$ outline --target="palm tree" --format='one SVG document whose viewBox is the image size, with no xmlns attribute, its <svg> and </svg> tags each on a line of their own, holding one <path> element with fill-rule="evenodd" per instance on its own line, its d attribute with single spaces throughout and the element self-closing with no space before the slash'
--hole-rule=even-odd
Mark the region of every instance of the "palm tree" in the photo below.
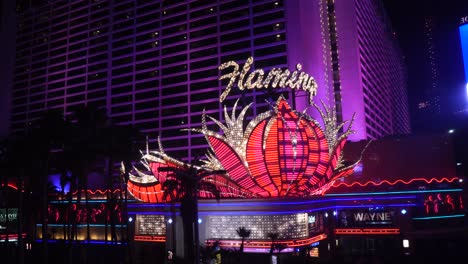
<svg viewBox="0 0 468 264">
<path fill-rule="evenodd" d="M 269 255 L 271 259 L 276 250 L 277 253 L 279 253 L 286 248 L 286 245 L 283 243 L 277 243 L 277 241 L 279 237 L 279 233 L 275 232 L 271 233 L 268 233 L 267 236 L 271 241 L 271 245 Z"/>
<path fill-rule="evenodd" d="M 6 217 L 5 227 L 6 225 L 5 235 L 6 233 L 5 243 L 8 243 L 9 239 L 8 238 L 9 232 L 8 228 L 9 224 L 8 212 L 9 208 L 8 193 L 8 181 L 9 169 L 10 169 L 8 165 L 12 165 L 11 162 L 11 155 L 10 153 L 12 149 L 10 145 L 11 138 L 5 138 L 0 141 L 0 177 L 3 177 L 0 183 L 2 193 L 0 195 L 1 198 L 0 207 L 4 208 Z"/>
<path fill-rule="evenodd" d="M 25 140 L 29 146 L 34 145 L 34 148 L 29 147 L 28 151 L 29 155 L 26 159 L 30 161 L 29 171 L 24 173 L 29 177 L 29 182 L 32 194 L 32 201 L 38 203 L 36 208 L 41 208 L 41 213 L 42 223 L 43 245 L 43 262 L 48 263 L 48 232 L 47 215 L 49 186 L 48 185 L 48 176 L 51 168 L 52 150 L 60 148 L 63 141 L 67 134 L 65 130 L 66 124 L 63 113 L 58 110 L 49 110 L 44 112 L 41 118 L 34 122 L 29 123 L 26 127 Z"/>
<path fill-rule="evenodd" d="M 75 118 L 77 121 L 74 128 L 74 136 L 73 149 L 74 155 L 79 157 L 81 171 L 77 171 L 79 186 L 78 199 L 80 199 L 81 190 L 85 190 L 85 197 L 86 211 L 88 212 L 87 221 L 87 239 L 90 240 L 90 218 L 89 197 L 87 192 L 88 184 L 88 174 L 92 164 L 94 164 L 100 160 L 107 163 L 106 175 L 108 190 L 113 193 L 114 184 L 120 184 L 122 176 L 114 177 L 114 161 L 122 161 L 128 164 L 137 157 L 136 151 L 133 151 L 135 143 L 139 136 L 139 132 L 130 126 L 116 125 L 111 118 L 108 117 L 104 109 L 98 109 L 92 106 L 87 106 L 75 112 Z M 120 201 L 124 200 L 123 193 L 123 188 L 120 188 Z M 123 177 L 128 178 L 125 172 Z M 119 180 L 113 181 L 115 179 Z"/>
<path fill-rule="evenodd" d="M 163 187 L 164 192 L 162 198 L 166 202 L 169 195 L 171 203 L 171 217 L 173 222 L 171 225 L 171 231 L 172 235 L 171 240 L 171 249 L 174 255 L 178 254 L 175 252 L 176 248 L 175 238 L 176 230 L 176 202 L 180 199 L 179 195 L 183 194 L 179 187 L 179 183 L 175 180 L 170 180 L 172 181 L 168 181 L 164 182 Z"/>
<path fill-rule="evenodd" d="M 218 201 L 220 198 L 220 193 L 215 184 L 208 181 L 203 181 L 203 179 L 213 175 L 223 174 L 227 173 L 223 170 L 219 170 L 209 171 L 191 164 L 184 167 L 185 168 L 165 167 L 159 168 L 159 171 L 171 172 L 170 173 L 167 180 L 162 185 L 166 197 L 172 193 L 177 197 L 181 197 L 181 205 L 180 210 L 184 228 L 185 256 L 186 259 L 193 261 L 193 263 L 199 263 L 200 254 L 199 250 L 198 217 L 198 194 L 199 190 L 204 190 L 211 193 Z"/>
<path fill-rule="evenodd" d="M 0 144 L 0 177 L 3 177 L 0 182 L 0 206 L 5 212 L 5 239 L 2 245 L 8 245 L 9 241 L 9 237 L 10 229 L 9 231 L 10 221 L 9 216 L 10 196 L 10 191 L 8 186 L 10 173 L 11 169 L 12 162 L 12 151 L 16 148 L 11 148 L 12 137 L 1 139 Z M 5 261 L 7 262 L 11 259 L 6 256 Z M 22 219 L 18 217 L 19 221 Z"/>
<path fill-rule="evenodd" d="M 22 263 L 24 254 L 23 249 L 23 241 L 21 233 L 23 228 L 22 220 L 31 218 L 35 219 L 39 215 L 45 215 L 47 211 L 46 208 L 40 213 L 33 214 L 31 210 L 27 211 L 23 211 L 23 205 L 24 201 L 23 196 L 24 186 L 23 182 L 29 182 L 28 186 L 29 190 L 25 192 L 27 200 L 36 204 L 31 208 L 35 209 L 43 209 L 43 204 L 40 203 L 41 198 L 47 200 L 46 194 L 45 195 L 47 186 L 46 181 L 47 168 L 46 164 L 48 159 L 49 140 L 38 128 L 37 123 L 29 125 L 25 134 L 12 135 L 8 136 L 2 143 L 2 149 L 3 157 L 0 166 L 2 170 L 3 184 L 6 187 L 10 181 L 16 179 L 19 195 L 20 196 L 16 199 L 19 203 L 17 216 L 18 220 L 18 232 L 20 233 L 18 237 L 18 243 L 19 257 L 18 262 Z M 3 202 L 7 212 L 8 210 L 7 202 L 5 198 Z M 31 192 L 35 199 L 30 200 L 28 196 Z M 46 245 L 43 252 L 47 251 Z M 41 221 L 44 223 L 44 216 Z M 28 163 L 28 167 L 23 165 Z M 45 189 L 41 188 L 45 185 Z M 44 259 L 48 258 L 44 255 Z"/>
<path fill-rule="evenodd" d="M 287 245 L 283 243 L 275 243 L 274 248 L 274 249 L 277 253 L 281 253 L 281 251 L 287 248 Z"/>
<path fill-rule="evenodd" d="M 239 237 L 241 237 L 242 240 L 241 241 L 240 251 L 241 255 L 242 256 L 244 249 L 244 243 L 246 239 L 246 238 L 250 237 L 251 231 L 250 229 L 246 229 L 245 227 L 239 227 L 236 231 Z"/>
<path fill-rule="evenodd" d="M 24 248 L 22 235 L 24 219 L 32 219 L 36 220 L 39 215 L 42 223 L 43 243 L 42 255 L 44 259 L 41 261 L 47 263 L 48 256 L 47 239 L 47 208 L 48 192 L 47 177 L 49 173 L 49 165 L 51 157 L 51 151 L 62 138 L 63 134 L 62 125 L 64 121 L 63 117 L 60 112 L 54 111 L 46 111 L 39 120 L 29 122 L 25 127 L 22 133 L 11 135 L 6 139 L 5 158 L 5 165 L 4 183 L 8 182 L 6 175 L 16 178 L 18 185 L 19 200 L 18 213 L 18 236 L 19 264 L 24 261 L 23 250 Z M 31 210 L 24 210 L 24 205 Z M 28 163 L 28 167 L 23 165 Z M 34 228 L 32 224 L 29 228 Z"/>
<path fill-rule="evenodd" d="M 114 184 L 117 183 L 119 190 L 119 198 L 121 203 L 122 217 L 124 219 L 128 219 L 126 210 L 127 206 L 128 196 L 126 191 L 125 184 L 129 178 L 128 173 L 124 168 L 131 168 L 131 162 L 137 159 L 140 153 L 136 150 L 135 146 L 141 138 L 140 132 L 136 129 L 130 126 L 117 125 L 113 123 L 112 119 L 108 119 L 106 126 L 103 128 L 104 142 L 104 151 L 102 154 L 107 160 L 108 167 L 106 176 L 108 180 L 108 189 L 111 190 L 115 188 Z M 114 161 L 120 161 L 121 165 L 120 173 L 118 178 L 113 177 L 113 172 L 116 168 L 114 166 Z M 120 227 L 122 241 L 124 238 L 124 230 L 123 226 L 125 222 L 121 220 Z"/>
<path fill-rule="evenodd" d="M 65 200 L 65 186 L 68 184 L 66 183 L 70 183 L 70 178 L 68 175 L 68 173 L 64 165 L 61 170 L 60 177 L 60 184 L 61 204 L 64 204 Z M 63 239 L 65 242 L 67 233 L 66 230 L 66 222 L 64 218 L 63 221 L 63 229 L 62 227 L 63 235 Z M 62 212 L 65 214 L 65 211 Z M 65 215 L 61 216 L 64 217 Z M 64 208 L 64 206 L 61 207 Z"/>
<path fill-rule="evenodd" d="M 270 253 L 270 257 L 274 252 L 276 243 L 277 238 L 278 240 L 279 234 L 280 233 L 275 232 L 273 233 L 268 233 L 267 236 L 271 241 L 271 245 L 269 255 Z"/>
<path fill-rule="evenodd" d="M 44 172 L 39 164 L 43 163 L 45 154 L 42 152 L 44 144 L 41 144 L 36 148 L 31 149 L 33 139 L 30 133 L 19 135 L 10 135 L 2 141 L 0 164 L 0 173 L 3 178 L 2 183 L 4 192 L 4 196 L 1 200 L 1 206 L 5 208 L 7 213 L 6 223 L 8 228 L 8 208 L 11 200 L 6 197 L 11 197 L 8 193 L 8 183 L 15 180 L 17 183 L 17 189 L 18 197 L 13 200 L 18 201 L 18 210 L 17 214 L 18 224 L 18 258 L 18 263 L 23 263 L 24 260 L 23 239 L 22 235 L 23 231 L 23 220 L 33 218 L 35 221 L 38 214 L 31 213 L 34 210 L 24 210 L 24 205 L 28 205 L 27 201 L 32 201 L 36 203 L 40 200 L 39 195 L 42 193 L 40 189 L 35 189 L 41 186 L 41 182 L 44 178 Z M 33 189 L 25 190 L 25 181 L 34 182 L 34 194 L 37 199 L 30 200 L 29 195 Z M 41 208 L 40 204 L 35 204 L 35 206 L 30 206 L 31 209 Z M 8 241 L 8 229 L 7 234 L 5 241 Z M 40 153 L 42 157 L 36 157 Z M 31 178 L 31 175 L 36 176 Z M 23 166 L 27 164 L 30 166 Z M 29 228 L 36 228 L 31 226 Z M 27 187 L 30 188 L 31 184 Z"/>
<path fill-rule="evenodd" d="M 70 191 L 68 197 L 70 205 L 72 201 L 72 192 L 78 190 L 78 199 L 80 199 L 82 189 L 87 189 L 87 174 L 91 164 L 99 158 L 125 153 L 124 148 L 127 152 L 133 144 L 121 134 L 126 134 L 129 129 L 124 129 L 126 133 L 120 133 L 118 128 L 112 126 L 112 123 L 107 120 L 105 115 L 93 108 L 88 108 L 76 112 L 74 117 L 76 122 L 70 122 L 63 117 L 63 113 L 54 110 L 44 112 L 43 116 L 38 120 L 30 123 L 26 126 L 24 134 L 7 137 L 7 152 L 2 150 L 1 154 L 8 155 L 0 161 L 8 166 L 0 166 L 6 171 L 0 176 L 6 176 L 1 182 L 8 183 L 7 175 L 17 177 L 20 183 L 25 182 L 24 198 L 34 204 L 26 204 L 31 210 L 23 211 L 21 206 L 18 212 L 18 219 L 35 218 L 41 216 L 43 238 L 43 262 L 48 263 L 47 217 L 48 193 L 53 190 L 49 189 L 47 177 L 54 167 L 62 174 L 61 185 L 63 191 L 65 183 L 70 181 Z M 115 135 L 120 135 L 112 137 L 112 148 L 102 142 L 107 142 L 109 129 Z M 20 235 L 18 244 L 23 243 Z M 65 194 L 62 190 L 62 199 L 64 199 Z M 88 219 L 90 210 L 87 205 Z M 129 158 L 119 158 L 123 160 L 129 160 Z M 88 239 L 89 237 L 89 224 L 88 226 Z M 22 245 L 17 248 L 24 249 Z M 41 211 L 34 213 L 36 209 Z M 87 192 L 85 198 L 87 203 Z"/>
<path fill-rule="evenodd" d="M 129 177 L 127 172 L 121 173 L 118 177 L 114 177 L 115 168 L 115 161 L 123 161 L 125 167 L 129 168 L 132 160 L 136 160 L 139 154 L 135 148 L 135 141 L 139 140 L 140 135 L 138 130 L 130 126 L 117 125 L 107 115 L 103 109 L 97 109 L 91 106 L 78 110 L 75 114 L 76 122 L 73 129 L 74 139 L 71 145 L 70 156 L 72 160 L 79 160 L 74 165 L 72 174 L 71 185 L 77 185 L 78 193 L 78 200 L 81 200 L 81 191 L 85 189 L 85 203 L 87 215 L 86 219 L 87 233 L 87 239 L 90 240 L 90 215 L 88 187 L 88 174 L 92 164 L 101 162 L 107 165 L 104 175 L 107 185 L 108 202 L 113 194 L 117 183 L 120 187 L 119 200 L 125 204 L 120 204 L 120 210 L 122 210 L 122 219 L 128 219 L 126 210 L 127 206 L 128 196 L 126 191 L 124 192 L 123 183 L 126 183 Z M 105 240 L 107 241 L 108 225 L 112 223 L 107 221 L 107 217 L 105 217 Z M 124 240 L 124 221 L 122 221 L 120 238 Z M 113 214 L 112 208 L 106 207 L 106 213 Z M 114 240 L 116 235 L 113 232 Z M 128 224 L 127 226 L 127 235 L 128 233 Z"/>
<path fill-rule="evenodd" d="M 85 106 L 84 108 L 80 109 L 75 113 L 77 122 L 76 121 L 74 129 L 75 135 L 74 154 L 79 157 L 80 168 L 76 168 L 78 183 L 78 206 L 80 203 L 81 195 L 84 190 L 85 206 L 87 215 L 86 220 L 86 240 L 90 242 L 90 215 L 88 187 L 88 176 L 91 168 L 91 164 L 97 160 L 99 155 L 103 153 L 103 141 L 105 137 L 102 130 L 108 121 L 106 116 L 102 109 L 98 109 L 91 106 Z"/>
</svg>

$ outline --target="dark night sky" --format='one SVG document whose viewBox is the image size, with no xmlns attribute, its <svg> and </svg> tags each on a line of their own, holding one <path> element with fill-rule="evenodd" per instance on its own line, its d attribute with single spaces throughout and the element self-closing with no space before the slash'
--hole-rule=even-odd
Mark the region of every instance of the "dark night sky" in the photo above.
<svg viewBox="0 0 468 264">
<path fill-rule="evenodd" d="M 417 133 L 426 130 L 441 131 L 461 121 L 453 113 L 461 110 L 467 99 L 466 97 L 465 84 L 458 28 L 461 17 L 468 15 L 468 1 L 464 0 L 383 0 L 384 4 L 398 38 L 407 63 L 408 71 L 408 88 L 409 100 L 412 117 L 413 132 Z M 441 112 L 439 116 L 426 116 L 426 118 L 416 114 L 418 104 L 427 94 L 426 90 L 431 84 L 431 74 L 428 66 L 424 35 L 424 20 L 432 16 L 434 24 L 433 39 L 438 75 L 437 92 L 440 97 L 441 105 Z M 437 124 L 431 121 L 437 120 Z"/>
</svg>

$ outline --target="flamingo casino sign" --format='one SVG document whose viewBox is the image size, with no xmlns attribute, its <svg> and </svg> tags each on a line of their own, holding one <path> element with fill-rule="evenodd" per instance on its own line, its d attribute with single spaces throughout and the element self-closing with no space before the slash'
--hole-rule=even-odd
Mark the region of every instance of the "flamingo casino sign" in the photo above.
<svg viewBox="0 0 468 264">
<path fill-rule="evenodd" d="M 242 198 L 301 197 L 317 195 L 323 195 L 333 184 L 338 179 L 352 174 L 360 159 L 351 164 L 345 163 L 342 157 L 342 152 L 348 136 L 352 133 L 351 123 L 343 133 L 337 134 L 344 123 L 334 122 L 334 112 L 324 105 L 325 112 L 315 104 L 313 105 L 327 124 L 324 129 L 310 116 L 305 111 L 299 112 L 291 108 L 284 97 L 280 96 L 270 110 L 256 115 L 245 125 L 244 118 L 251 104 L 246 106 L 236 115 L 237 101 L 232 108 L 232 113 L 228 115 L 226 105 L 224 109 L 225 124 L 203 112 L 201 128 L 192 128 L 188 130 L 203 134 L 210 148 L 202 165 L 196 169 L 209 176 L 201 177 L 200 182 L 205 182 L 216 186 L 222 198 Z M 221 76 L 218 80 L 225 80 L 229 83 L 219 98 L 223 102 L 235 84 L 240 90 L 249 89 L 289 88 L 308 92 L 310 101 L 317 92 L 317 84 L 314 78 L 302 71 L 302 64 L 297 64 L 293 72 L 287 69 L 274 68 L 267 72 L 260 68 L 250 71 L 254 60 L 250 56 L 242 66 L 232 60 L 220 65 Z M 134 167 L 129 176 L 126 188 L 136 200 L 153 203 L 168 202 L 179 197 L 164 196 L 163 187 L 168 180 L 174 179 L 174 175 L 159 169 L 167 167 L 176 168 L 182 171 L 186 171 L 194 166 L 169 156 L 164 150 L 161 143 L 158 139 L 159 150 L 144 153 L 141 162 L 146 170 L 141 171 Z M 214 199 L 212 191 L 200 188 L 197 195 L 201 198 Z M 213 121 L 220 129 L 210 130 L 207 125 L 207 120 Z M 225 171 L 222 175 L 219 170 Z"/>
<path fill-rule="evenodd" d="M 254 61 L 254 57 L 249 57 L 246 61 L 241 70 L 239 64 L 234 61 L 229 61 L 222 64 L 217 68 L 221 71 L 229 68 L 230 72 L 222 75 L 219 80 L 227 79 L 229 82 L 224 91 L 220 97 L 220 102 L 223 102 L 237 82 L 237 87 L 241 90 L 247 89 L 276 88 L 284 88 L 288 87 L 292 89 L 302 90 L 309 93 L 309 103 L 312 103 L 312 98 L 317 94 L 317 84 L 315 79 L 308 74 L 302 71 L 302 65 L 298 63 L 295 70 L 291 73 L 289 69 L 274 68 L 270 71 L 266 73 L 263 69 L 256 69 L 249 73 L 249 72 Z"/>
</svg>

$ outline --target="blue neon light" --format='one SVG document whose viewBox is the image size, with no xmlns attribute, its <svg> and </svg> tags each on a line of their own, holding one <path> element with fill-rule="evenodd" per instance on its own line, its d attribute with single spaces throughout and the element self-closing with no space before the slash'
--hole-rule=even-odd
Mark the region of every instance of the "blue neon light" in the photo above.
<svg viewBox="0 0 468 264">
<path fill-rule="evenodd" d="M 64 188 L 62 191 L 62 187 L 60 183 L 61 174 L 53 174 L 48 176 L 48 181 L 54 185 L 57 190 L 57 191 L 67 193 L 70 191 L 70 183 L 68 182 L 63 186 Z"/>
<path fill-rule="evenodd" d="M 467 102 L 468 100 L 468 24 L 464 24 L 466 25 L 461 25 L 459 28 L 460 37 L 462 53 L 464 65 L 465 75 L 466 85 L 465 89 L 466 89 Z"/>
<path fill-rule="evenodd" d="M 466 215 L 462 214 L 458 214 L 456 215 L 439 216 L 423 217 L 416 217 L 411 219 L 416 220 L 428 220 L 437 219 L 450 218 L 454 218 L 463 217 Z"/>
<path fill-rule="evenodd" d="M 378 195 L 397 194 L 412 194 L 427 193 L 454 192 L 459 192 L 464 191 L 461 189 L 447 189 L 443 190 L 422 190 L 404 191 L 384 192 L 375 192 L 355 193 L 350 193 L 330 194 L 325 194 L 325 196 L 351 196 L 370 195 Z"/>
<path fill-rule="evenodd" d="M 460 37 L 462 52 L 464 65 L 465 75 L 465 79 L 467 82 L 468 84 L 468 24 L 464 24 L 466 25 L 461 25 L 459 28 Z"/>
<path fill-rule="evenodd" d="M 129 212 L 129 214 L 136 215 L 136 214 L 141 215 L 157 215 L 172 216 L 173 214 L 169 212 L 162 212 L 142 211 L 131 211 L 133 212 Z M 178 213 L 177 211 L 176 215 L 180 215 L 179 211 Z"/>
<path fill-rule="evenodd" d="M 231 203 L 202 203 L 204 202 L 199 203 L 199 207 L 213 207 L 234 206 L 263 206 L 286 205 L 290 205 L 311 204 L 320 203 L 322 204 L 326 202 L 347 201 L 365 200 L 369 200 L 368 196 L 361 198 L 336 198 L 322 199 L 306 201 L 274 202 L 253 202 Z M 372 200 L 381 200 L 402 199 L 415 199 L 417 196 L 395 196 L 393 197 L 373 197 Z"/>
<path fill-rule="evenodd" d="M 370 204 L 366 205 L 360 205 L 338 206 L 332 206 L 303 210 L 279 211 L 220 211 L 200 212 L 197 214 L 202 215 L 266 215 L 287 214 L 304 213 L 313 212 L 331 209 L 354 208 L 368 208 L 372 207 L 383 206 L 379 204 Z M 406 204 L 386 204 L 385 207 L 409 207 L 417 205 L 413 203 L 408 203 Z M 158 212 L 157 214 L 162 214 Z M 155 213 L 150 213 L 153 214 Z"/>
<path fill-rule="evenodd" d="M 468 101 L 468 82 L 467 80 L 466 87 L 466 91 L 467 99 Z M 460 179 L 458 180 L 462 180 L 464 179 Z M 468 80 L 468 77 L 466 77 L 467 78 Z"/>
<path fill-rule="evenodd" d="M 217 203 L 208 203 L 200 202 L 198 207 L 219 207 L 244 206 L 242 207 L 251 206 L 265 206 L 286 205 L 290 205 L 311 204 L 329 202 L 344 201 L 348 201 L 367 200 L 370 198 L 337 198 L 321 199 L 305 201 L 294 201 L 286 202 L 288 201 L 278 202 L 268 202 L 264 201 L 260 202 L 248 202 L 248 201 L 240 203 L 225 203 L 221 202 Z M 170 204 L 129 204 L 128 207 L 131 208 L 142 208 L 146 207 L 151 208 L 165 208 L 169 209 L 171 206 Z M 371 199 L 378 200 L 404 199 L 415 199 L 417 196 L 395 196 L 393 197 L 374 197 Z M 180 204 L 176 204 L 176 207 L 180 207 Z"/>
</svg>

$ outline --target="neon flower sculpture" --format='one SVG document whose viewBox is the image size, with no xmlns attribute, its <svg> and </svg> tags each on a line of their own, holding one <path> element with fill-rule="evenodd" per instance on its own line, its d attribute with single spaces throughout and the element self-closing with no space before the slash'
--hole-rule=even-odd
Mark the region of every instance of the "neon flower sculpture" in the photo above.
<svg viewBox="0 0 468 264">
<path fill-rule="evenodd" d="M 351 127 L 354 116 L 344 133 L 338 133 L 346 123 L 337 124 L 334 111 L 324 106 L 324 111 L 314 104 L 324 121 L 325 130 L 322 129 L 319 123 L 306 114 L 307 109 L 300 113 L 291 109 L 285 99 L 281 96 L 271 110 L 259 115 L 249 122 L 245 130 L 243 124 L 245 115 L 251 104 L 247 105 L 236 118 L 237 101 L 230 115 L 224 107 L 225 124 L 203 113 L 201 129 L 190 129 L 204 134 L 211 149 L 206 155 L 207 159 L 202 166 L 196 167 L 197 171 L 205 174 L 200 180 L 198 194 L 199 198 L 214 198 L 213 189 L 203 188 L 203 182 L 216 187 L 221 198 L 260 198 L 284 196 L 299 197 L 324 194 L 337 179 L 352 174 L 354 168 L 360 161 L 350 164 L 345 164 L 342 151 L 348 136 L 352 132 Z M 159 168 L 172 167 L 186 172 L 194 166 L 175 159 L 166 154 L 159 141 L 159 151 L 148 151 L 143 156 L 141 161 L 146 170 L 139 170 L 134 167 L 128 181 L 128 190 L 137 199 L 147 202 L 167 202 L 178 197 L 164 194 L 163 185 L 166 180 L 175 178 L 172 171 Z M 222 135 L 207 128 L 207 117 L 222 129 Z M 225 171 L 225 174 L 209 174 L 215 171 Z"/>
</svg>

